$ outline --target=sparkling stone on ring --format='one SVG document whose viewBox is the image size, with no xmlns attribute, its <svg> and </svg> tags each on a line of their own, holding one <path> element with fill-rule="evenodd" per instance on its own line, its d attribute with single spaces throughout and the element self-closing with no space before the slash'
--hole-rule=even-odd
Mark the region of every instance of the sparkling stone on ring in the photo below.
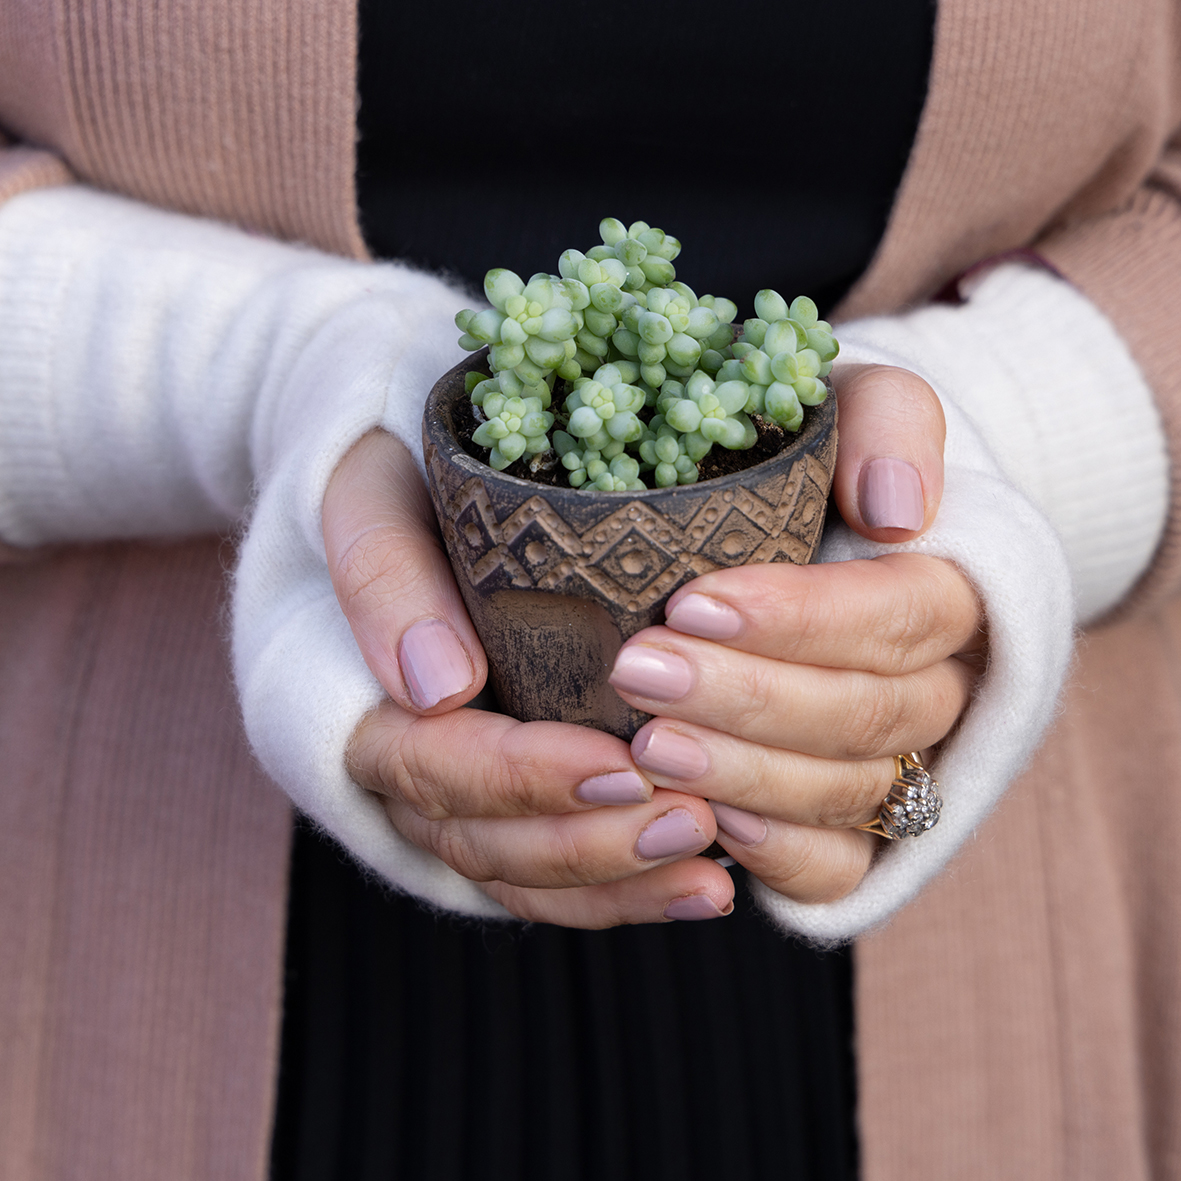
<svg viewBox="0 0 1181 1181">
<path fill-rule="evenodd" d="M 874 821 L 856 827 L 891 840 L 918 836 L 934 827 L 939 820 L 942 802 L 938 783 L 925 768 L 918 753 L 894 755 L 896 775 Z"/>
</svg>

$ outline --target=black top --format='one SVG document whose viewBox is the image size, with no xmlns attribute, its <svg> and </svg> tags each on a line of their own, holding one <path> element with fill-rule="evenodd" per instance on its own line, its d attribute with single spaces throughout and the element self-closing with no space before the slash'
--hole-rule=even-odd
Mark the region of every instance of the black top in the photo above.
<svg viewBox="0 0 1181 1181">
<path fill-rule="evenodd" d="M 542 926 L 503 930 L 433 916 L 367 880 L 334 845 L 302 825 L 296 832 L 288 923 L 287 985 L 272 1166 L 274 1181 L 520 1181 L 841 1179 L 856 1177 L 851 956 L 845 951 L 820 953 L 775 932 L 754 909 L 738 869 L 737 913 L 727 919 L 588 932 Z M 831 306 L 863 270 L 880 239 L 922 110 L 935 17 L 929 0 L 846 0 L 705 6 L 700 0 L 543 4 L 538 0 L 413 5 L 361 0 L 359 193 L 364 228 L 373 252 L 460 276 L 477 289 L 490 266 L 552 273 L 562 249 L 594 245 L 599 218 L 644 219 L 683 240 L 677 275 L 697 290 L 732 297 L 747 316 L 756 290 L 768 286 Z"/>
<path fill-rule="evenodd" d="M 880 239 L 921 113 L 932 46 L 934 7 L 931 0 L 848 0 L 706 3 L 701 0 L 509 0 L 414 4 L 361 0 L 359 194 L 365 232 L 375 253 L 457 273 L 478 287 L 490 266 L 507 266 L 521 273 L 554 272 L 562 249 L 595 245 L 597 224 L 604 215 L 656 224 L 685 243 L 677 273 L 696 290 L 734 298 L 746 315 L 755 291 L 768 286 L 830 306 L 864 270 Z"/>
</svg>

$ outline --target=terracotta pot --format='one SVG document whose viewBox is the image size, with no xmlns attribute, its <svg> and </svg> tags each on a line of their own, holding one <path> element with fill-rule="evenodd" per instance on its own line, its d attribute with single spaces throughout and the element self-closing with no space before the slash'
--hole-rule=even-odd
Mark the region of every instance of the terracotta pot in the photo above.
<svg viewBox="0 0 1181 1181">
<path fill-rule="evenodd" d="M 754 562 L 809 562 L 823 527 L 836 450 L 836 399 L 807 410 L 803 429 L 780 454 L 744 471 L 694 484 L 641 492 L 593 492 L 538 484 L 497 472 L 465 452 L 454 431 L 452 408 L 465 397 L 465 373 L 487 365 L 483 354 L 476 354 L 441 378 L 428 397 L 424 418 L 424 447 L 431 494 L 458 584 L 489 659 L 492 687 L 504 711 L 522 720 L 554 720 L 594 726 L 629 740 L 649 716 L 627 706 L 606 681 L 623 640 L 663 619 L 664 603 L 679 586 L 708 571 Z"/>
</svg>

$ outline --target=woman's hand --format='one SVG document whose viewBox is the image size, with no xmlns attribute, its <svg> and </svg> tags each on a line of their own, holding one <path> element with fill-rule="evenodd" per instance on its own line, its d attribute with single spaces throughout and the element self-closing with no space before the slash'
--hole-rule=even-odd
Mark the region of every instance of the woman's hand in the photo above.
<svg viewBox="0 0 1181 1181">
<path fill-rule="evenodd" d="M 637 763 L 658 786 L 699 794 L 713 802 L 721 843 L 731 855 L 775 890 L 803 902 L 831 902 L 854 887 L 867 870 L 878 839 L 854 827 L 873 820 L 896 772 L 892 755 L 927 748 L 947 735 L 970 698 L 976 669 L 965 657 L 979 648 L 979 612 L 972 587 L 953 565 L 920 554 L 893 554 L 874 560 L 804 567 L 754 566 L 711 573 L 682 588 L 669 603 L 667 627 L 649 628 L 628 642 L 618 656 L 611 682 L 631 705 L 657 715 L 632 741 Z"/>
<path fill-rule="evenodd" d="M 877 737 L 908 751 L 946 734 L 968 698 L 971 672 L 950 654 L 969 645 L 977 627 L 975 599 L 965 580 L 943 562 L 896 555 L 886 561 L 807 568 L 768 566 L 715 573 L 682 589 L 670 604 L 670 628 L 648 629 L 620 653 L 655 652 L 685 662 L 685 689 L 673 702 L 623 695 L 661 718 L 644 729 L 633 749 L 652 765 L 662 737 L 694 743 L 710 765 L 643 772 L 624 743 L 596 731 L 553 723 L 524 723 L 474 710 L 457 710 L 483 687 L 487 666 L 439 544 L 425 490 L 406 450 L 388 435 L 374 434 L 359 442 L 335 473 L 323 507 L 326 548 L 338 595 L 366 660 L 392 699 L 359 726 L 352 745 L 352 771 L 359 782 L 383 796 L 392 823 L 410 840 L 436 854 L 523 918 L 586 927 L 727 914 L 732 905 L 732 879 L 713 862 L 695 857 L 718 832 L 709 797 L 725 826 L 747 838 L 762 824 L 768 834 L 754 846 L 718 833 L 737 859 L 776 887 L 801 898 L 833 898 L 854 885 L 866 867 L 874 839 L 844 827 L 872 818 L 893 774 L 893 762 L 857 732 L 878 721 Z M 913 538 L 934 519 L 941 487 L 942 418 L 933 392 L 910 373 L 874 368 L 844 374 L 836 493 L 842 512 L 858 532 L 884 542 Z M 691 637 L 695 605 L 737 619 L 731 634 Z M 718 708 L 754 686 L 764 694 L 765 710 Z"/>
<path fill-rule="evenodd" d="M 773 889 L 805 903 L 836 900 L 854 887 L 866 871 L 879 840 L 855 827 L 873 820 L 895 774 L 894 755 L 932 746 L 950 732 L 970 698 L 984 645 L 979 608 L 972 586 L 954 566 L 936 558 L 900 553 L 863 561 L 796 567 L 781 565 L 750 566 L 708 574 L 677 590 L 666 608 L 667 627 L 650 628 L 629 640 L 618 656 L 611 682 L 630 705 L 657 715 L 631 743 L 637 763 L 657 785 L 702 795 L 713 802 L 721 845 Z M 842 516 L 857 532 L 876 541 L 901 542 L 918 536 L 934 519 L 942 489 L 943 416 L 937 398 L 924 381 L 904 370 L 862 366 L 834 373 L 840 399 L 840 448 L 834 491 Z"/>
<path fill-rule="evenodd" d="M 366 660 L 391 697 L 359 726 L 351 746 L 351 772 L 359 783 L 382 796 L 390 821 L 402 834 L 484 888 L 512 912 L 525 918 L 573 926 L 596 927 L 683 917 L 716 917 L 731 909 L 733 888 L 729 875 L 710 861 L 692 857 L 713 841 L 717 829 L 709 805 L 699 797 L 658 789 L 638 770 L 624 741 L 584 727 L 545 722 L 527 723 L 461 706 L 477 695 L 486 678 L 486 661 L 440 545 L 425 488 L 408 451 L 391 435 L 374 433 L 359 441 L 334 473 L 322 510 L 326 551 L 337 594 Z"/>
</svg>

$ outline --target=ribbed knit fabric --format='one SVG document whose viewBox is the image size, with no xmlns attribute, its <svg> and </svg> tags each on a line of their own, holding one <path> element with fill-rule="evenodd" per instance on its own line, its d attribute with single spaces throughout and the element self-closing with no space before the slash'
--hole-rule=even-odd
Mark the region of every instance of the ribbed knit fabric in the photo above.
<svg viewBox="0 0 1181 1181">
<path fill-rule="evenodd" d="M 1171 0 L 1139 0 L 1114 11 L 1107 0 L 1077 0 L 1039 5 L 1035 14 L 1020 0 L 944 0 L 938 7 L 932 79 L 913 151 L 881 248 L 841 310 L 845 317 L 893 311 L 933 294 L 946 280 L 979 260 L 1042 237 L 1050 227 L 1069 222 L 1071 237 L 1088 238 L 1095 230 L 1081 219 L 1124 206 L 1155 166 L 1181 113 L 1175 80 L 1181 69 Z M 1153 267 L 1164 273 L 1169 261 L 1161 258 Z"/>
<path fill-rule="evenodd" d="M 931 295 L 949 278 L 978 260 L 1032 243 L 1106 314 L 1126 341 L 1157 400 L 1169 432 L 1173 487 L 1170 520 L 1155 566 L 1125 605 L 1125 612 L 1145 609 L 1176 593 L 1181 581 L 1181 383 L 1177 325 L 1181 320 L 1181 153 L 1166 148 L 1181 119 L 1181 19 L 1172 0 L 1145 0 L 1121 7 L 1117 18 L 1108 0 L 1038 5 L 1035 19 L 1022 0 L 945 0 L 939 5 L 932 79 L 916 143 L 885 237 L 873 263 L 839 309 L 839 319 L 894 311 Z"/>
<path fill-rule="evenodd" d="M 11 136 L 44 147 L 52 146 L 61 154 L 65 139 L 70 133 L 70 117 L 66 97 L 69 87 L 62 70 L 61 5 L 40 0 L 6 0 L 0 7 L 0 123 Z"/>
<path fill-rule="evenodd" d="M 1177 1181 L 1181 1173 L 1181 895 L 1176 853 L 1181 842 L 1181 704 L 1181 603 L 1163 610 L 1094 632 L 1080 649 L 1061 719 L 1031 767 L 938 883 L 882 931 L 858 943 L 856 963 L 859 1093 L 863 1181 L 1035 1179 L 1053 1181 Z M 921 1114 L 921 1133 L 899 1107 Z"/>
<path fill-rule="evenodd" d="M 901 316 L 868 318 L 841 326 L 843 361 L 894 364 L 925 376 L 944 400 L 962 409 L 980 432 L 1005 475 L 1046 515 L 1061 539 L 1071 571 L 1079 624 L 1090 624 L 1117 607 L 1149 566 L 1168 519 L 1169 476 L 1164 434 L 1153 396 L 1131 354 L 1108 320 L 1070 284 L 1042 268 L 1012 262 L 975 277 L 965 306 L 932 305 Z"/>
<path fill-rule="evenodd" d="M 242 739 L 219 622 L 224 590 L 217 543 L 205 541 L 178 547 L 115 545 L 82 549 L 0 570 L 0 815 L 0 1177 L 7 1181 L 63 1181 L 72 1177 L 258 1181 L 264 1175 L 280 1005 L 284 895 L 290 822 L 287 802 L 255 766 Z"/>
<path fill-rule="evenodd" d="M 959 868 L 882 933 L 859 963 L 861 1122 L 867 1181 L 935 1176 L 984 1181 L 1004 1175 L 1106 1179 L 1180 1176 L 1176 1023 L 1177 839 L 1160 822 L 1175 817 L 1177 705 L 1178 631 L 1143 615 L 1173 585 L 1178 567 L 1176 546 L 1168 546 L 1151 592 L 1136 603 L 1142 617 L 1093 639 L 1065 720 L 1025 787 L 1038 807 L 1002 811 L 982 831 Z M 1177 123 L 1175 6 L 1165 0 L 1067 0 L 1031 5 L 1012 0 L 941 0 L 932 88 L 923 129 L 878 259 L 845 314 L 897 312 L 973 261 L 1060 229 L 1045 249 L 1121 329 L 1162 405 L 1176 400 L 1179 369 L 1166 354 L 1181 308 L 1175 237 L 1176 190 L 1166 176 L 1133 201 Z M 40 79 L 54 77 L 57 5 L 9 0 L 24 27 L 15 70 L 0 66 L 0 121 L 72 158 L 68 104 Z M 90 961 L 90 976 L 107 980 L 118 968 L 131 916 L 143 921 L 143 938 L 165 947 L 172 926 L 147 906 L 160 887 L 152 879 L 143 897 L 128 891 L 107 954 Z M 178 123 L 153 97 L 134 161 L 122 152 L 106 183 L 133 192 L 140 172 L 169 172 L 159 128 Z M 127 39 L 106 38 L 107 57 L 82 76 L 72 103 L 95 105 L 139 58 Z M 5 745 L 43 763 L 44 751 L 70 749 L 78 765 L 95 758 L 90 730 L 75 744 L 25 727 Z M 352 48 L 338 32 L 353 20 L 351 3 L 328 7 L 322 49 L 336 55 L 336 79 L 351 70 Z M 22 662 L 4 670 L 17 697 L 56 694 L 64 679 Z M 201 19 L 227 30 L 258 16 L 254 6 L 205 0 Z M 268 914 L 241 915 L 249 964 L 266 962 Z M 214 161 L 251 174 L 264 163 L 300 156 L 296 146 L 263 157 L 217 148 Z M 342 176 L 332 163 L 352 154 L 351 111 L 324 146 L 324 176 Z M 178 850 L 160 877 L 205 870 L 212 844 L 199 842 Z M 172 1109 L 145 1086 L 144 1116 L 204 1124 L 189 1100 Z M 122 812 L 113 796 L 106 811 L 97 808 L 87 829 L 93 849 L 104 850 Z M 70 1106 L 39 1094 L 44 1142 L 69 1122 Z M 5 597 L 5 617 L 32 631 L 50 626 L 32 603 Z M 222 104 L 227 144 L 241 144 L 248 105 Z M 151 718 L 136 720 L 135 741 L 145 748 L 167 733 Z M 207 977 L 209 997 L 234 997 L 224 972 Z M 123 693 L 142 673 L 126 666 L 105 691 Z M 158 1178 L 162 1170 L 150 1157 L 121 1174 Z M 920 1130 L 899 1115 L 900 1094 L 923 1114 Z M 110 18 L 134 27 L 134 8 L 111 2 Z M 53 892 L 69 889 L 76 867 L 63 861 Z M 202 111 L 189 108 L 195 143 L 207 136 Z M 223 183 L 247 205 L 251 189 L 236 176 Z M 211 1064 L 219 1081 L 235 1076 L 230 1057 Z M 14 834 L 30 812 L 27 804 L 12 815 Z M 281 195 L 282 182 L 270 177 L 258 188 Z M 122 1131 L 109 1121 L 102 1129 L 117 1143 Z M 327 220 L 351 217 L 351 200 Z M 15 116 L 36 111 L 39 129 Z M 191 821 L 205 804 L 186 799 Z M 143 1069 L 148 1056 L 120 1066 Z"/>
<path fill-rule="evenodd" d="M 1156 395 L 1170 447 L 1173 477 L 1167 529 L 1151 570 L 1117 614 L 1122 616 L 1175 595 L 1181 578 L 1181 454 L 1181 310 L 1176 305 L 1177 278 L 1181 270 L 1181 152 L 1173 152 L 1156 175 L 1162 190 L 1138 193 L 1123 214 L 1099 219 L 1085 234 L 1067 229 L 1058 232 L 1041 244 L 1041 250 L 1107 317 L 1121 334 Z"/>
<path fill-rule="evenodd" d="M 52 153 L 23 146 L 16 145 L 7 147 L 0 146 L 0 203 L 25 191 L 70 183 L 71 175 L 59 157 Z"/>
<path fill-rule="evenodd" d="M 357 258 L 366 254 L 356 223 L 353 171 L 356 19 L 355 5 L 324 0 L 277 3 L 272 0 L 239 0 L 231 15 L 218 5 L 195 1 L 163 6 L 144 0 L 81 0 L 62 5 L 26 0 L 9 0 L 0 19 L 0 123 L 36 142 L 53 145 L 78 177 L 167 208 L 232 221 L 255 230 Z"/>
</svg>

